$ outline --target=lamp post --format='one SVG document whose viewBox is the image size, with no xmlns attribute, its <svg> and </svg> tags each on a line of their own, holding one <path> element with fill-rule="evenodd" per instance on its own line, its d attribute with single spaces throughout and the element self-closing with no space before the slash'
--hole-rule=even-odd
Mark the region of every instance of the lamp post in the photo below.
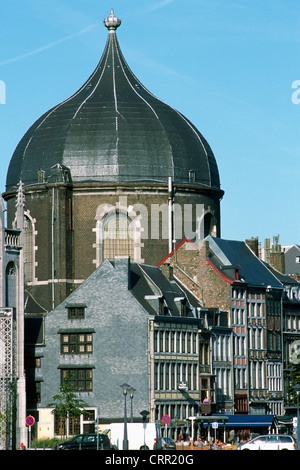
<svg viewBox="0 0 300 470">
<path fill-rule="evenodd" d="M 149 415 L 150 414 L 149 411 L 145 410 L 143 410 L 143 411 L 139 413 L 142 415 L 143 420 L 144 436 L 144 449 L 145 451 L 147 447 L 146 444 L 146 426 L 147 426 L 146 422 L 147 418 Z"/>
<path fill-rule="evenodd" d="M 300 388 L 300 384 L 297 384 L 293 386 L 294 391 L 295 390 L 297 397 L 297 426 L 296 441 L 297 439 L 296 445 L 296 449 L 299 450 L 300 450 L 300 425 L 299 418 L 300 414 L 299 409 L 299 402 Z"/>
<path fill-rule="evenodd" d="M 130 387 L 128 391 L 130 395 L 131 403 L 131 423 L 133 423 L 133 401 L 134 393 L 137 391 L 132 387 Z"/>
<path fill-rule="evenodd" d="M 124 396 L 124 427 L 123 446 L 123 450 L 128 450 L 128 446 L 127 427 L 127 413 L 126 398 L 128 391 L 131 387 L 127 384 L 125 383 L 120 386 L 122 388 Z"/>
<path fill-rule="evenodd" d="M 194 416 L 189 417 L 188 420 L 192 421 L 191 422 L 191 434 L 192 444 L 193 442 L 192 446 L 194 443 L 194 423 L 196 419 L 197 418 Z"/>
</svg>

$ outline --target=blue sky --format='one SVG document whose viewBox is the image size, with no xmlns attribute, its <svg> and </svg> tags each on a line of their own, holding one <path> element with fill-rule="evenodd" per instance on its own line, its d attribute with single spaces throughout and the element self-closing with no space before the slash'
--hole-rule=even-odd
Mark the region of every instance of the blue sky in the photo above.
<svg viewBox="0 0 300 470">
<path fill-rule="evenodd" d="M 42 113 L 67 98 L 78 89 L 94 70 L 102 54 L 108 33 L 102 22 L 112 7 L 122 22 L 117 34 L 124 55 L 133 72 L 152 93 L 181 112 L 195 124 L 209 142 L 217 159 L 222 185 L 225 195 L 221 203 L 222 219 L 222 238 L 241 240 L 257 235 L 261 241 L 279 234 L 282 246 L 300 242 L 299 192 L 300 168 L 300 90 L 300 24 L 300 0 L 67 0 L 2 0 L 0 23 L 0 191 L 4 193 L 7 168 L 14 149 L 25 132 Z"/>
</svg>

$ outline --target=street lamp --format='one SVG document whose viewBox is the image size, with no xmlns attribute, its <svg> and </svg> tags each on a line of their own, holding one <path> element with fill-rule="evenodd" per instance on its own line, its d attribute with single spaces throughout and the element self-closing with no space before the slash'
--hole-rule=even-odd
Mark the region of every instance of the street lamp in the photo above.
<svg viewBox="0 0 300 470">
<path fill-rule="evenodd" d="M 197 418 L 194 416 L 192 416 L 187 419 L 191 421 L 191 435 L 192 443 L 194 443 L 194 423 Z"/>
<path fill-rule="evenodd" d="M 123 446 L 123 450 L 128 450 L 128 446 L 127 427 L 127 413 L 126 398 L 128 391 L 131 387 L 127 384 L 125 383 L 120 386 L 122 388 L 124 396 L 124 427 Z"/>
<path fill-rule="evenodd" d="M 144 436 L 144 450 L 148 449 L 147 448 L 146 443 L 146 426 L 147 426 L 146 422 L 147 418 L 149 415 L 150 414 L 149 411 L 145 410 L 141 411 L 140 413 L 142 416 L 143 420 Z"/>
<path fill-rule="evenodd" d="M 299 418 L 300 414 L 299 409 L 299 402 L 300 388 L 300 384 L 297 384 L 293 386 L 294 391 L 295 390 L 297 397 L 297 432 L 296 437 L 297 443 L 296 449 L 299 450 L 300 450 L 300 423 Z"/>
<path fill-rule="evenodd" d="M 131 405 L 131 423 L 133 423 L 133 401 L 134 393 L 137 391 L 132 387 L 130 387 L 128 391 L 129 395 L 130 393 Z"/>
</svg>

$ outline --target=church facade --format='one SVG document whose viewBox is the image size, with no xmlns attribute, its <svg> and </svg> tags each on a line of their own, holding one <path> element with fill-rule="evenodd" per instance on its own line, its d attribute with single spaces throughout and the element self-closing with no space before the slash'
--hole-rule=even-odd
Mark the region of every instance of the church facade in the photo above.
<svg viewBox="0 0 300 470">
<path fill-rule="evenodd" d="M 25 242 L 26 258 L 25 279 L 27 295 L 41 306 L 41 312 L 54 308 L 106 259 L 116 256 L 129 256 L 136 262 L 156 265 L 175 244 L 187 237 L 192 238 L 209 235 L 220 236 L 220 201 L 223 195 L 216 161 L 210 146 L 202 135 L 186 117 L 153 96 L 133 74 L 123 56 L 116 34 L 120 21 L 112 13 L 104 22 L 109 32 L 104 52 L 94 72 L 76 93 L 47 112 L 36 121 L 20 141 L 12 157 L 7 174 L 6 191 L 3 196 L 8 207 L 8 225 L 13 226 L 15 197 L 19 181 L 23 183 L 26 202 L 26 217 L 27 229 Z"/>
</svg>

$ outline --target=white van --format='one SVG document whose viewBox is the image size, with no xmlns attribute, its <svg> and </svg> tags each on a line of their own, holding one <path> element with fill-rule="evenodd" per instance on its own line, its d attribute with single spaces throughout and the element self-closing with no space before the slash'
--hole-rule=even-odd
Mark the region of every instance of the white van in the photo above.
<svg viewBox="0 0 300 470">
<path fill-rule="evenodd" d="M 287 435 L 283 434 L 270 434 L 268 435 L 262 435 L 255 438 L 245 443 L 241 444 L 237 447 L 237 450 L 296 450 L 296 445 L 295 441 L 292 436 Z"/>
<path fill-rule="evenodd" d="M 160 426 L 156 423 L 127 423 L 127 428 L 128 450 L 151 450 L 159 448 L 161 439 Z M 124 430 L 124 423 L 110 423 L 102 432 L 109 436 L 113 449 L 123 450 Z"/>
</svg>

